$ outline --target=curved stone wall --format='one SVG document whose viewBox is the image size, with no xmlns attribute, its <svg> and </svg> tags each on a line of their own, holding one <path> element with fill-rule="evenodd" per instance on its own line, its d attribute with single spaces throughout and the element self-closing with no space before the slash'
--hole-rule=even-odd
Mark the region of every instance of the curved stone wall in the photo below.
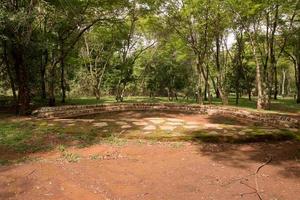
<svg viewBox="0 0 300 200">
<path fill-rule="evenodd" d="M 282 114 L 261 112 L 244 109 L 233 107 L 225 106 L 203 105 L 194 105 L 172 104 L 141 103 L 127 104 L 108 104 L 86 105 L 67 106 L 51 107 L 44 107 L 34 111 L 33 115 L 40 118 L 68 118 L 81 116 L 101 113 L 105 112 L 118 111 L 167 111 L 186 112 L 202 114 L 213 115 L 229 115 L 234 117 L 243 118 L 254 121 L 260 122 L 271 125 L 275 126 L 295 128 L 300 128 L 300 118 L 292 115 L 286 115 Z"/>
</svg>

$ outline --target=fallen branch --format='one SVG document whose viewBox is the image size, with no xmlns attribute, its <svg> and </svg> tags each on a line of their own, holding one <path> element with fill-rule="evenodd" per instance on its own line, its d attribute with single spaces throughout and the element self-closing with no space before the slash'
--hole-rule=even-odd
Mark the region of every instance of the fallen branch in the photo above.
<svg viewBox="0 0 300 200">
<path fill-rule="evenodd" d="M 259 190 L 258 177 L 257 178 L 258 173 L 260 170 L 261 169 L 272 161 L 272 157 L 270 157 L 267 161 L 257 168 L 256 172 L 255 173 L 255 183 L 256 187 L 255 190 L 256 188 L 256 193 L 259 199 L 262 200 L 262 198 L 259 193 Z"/>
<path fill-rule="evenodd" d="M 252 194 L 256 194 L 259 199 L 260 200 L 262 200 L 262 198 L 260 194 L 259 193 L 259 189 L 258 178 L 257 176 L 259 172 L 263 167 L 267 165 L 272 161 L 272 157 L 270 157 L 267 161 L 258 167 L 255 172 L 247 175 L 240 178 L 234 179 L 225 184 L 221 185 L 224 186 L 226 186 L 234 183 L 239 181 L 239 183 L 244 185 L 253 190 L 253 192 L 244 193 L 240 194 L 242 196 Z M 249 176 L 254 176 L 255 182 L 255 188 L 249 185 L 242 181 L 244 181 L 244 180 L 248 181 L 248 177 L 251 177 Z"/>
</svg>

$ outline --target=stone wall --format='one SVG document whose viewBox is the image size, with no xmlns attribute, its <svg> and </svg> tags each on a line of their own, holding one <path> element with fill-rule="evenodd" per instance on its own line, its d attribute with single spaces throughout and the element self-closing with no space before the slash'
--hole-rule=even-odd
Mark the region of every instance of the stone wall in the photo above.
<svg viewBox="0 0 300 200">
<path fill-rule="evenodd" d="M 141 103 L 137 103 L 129 104 L 108 104 L 86 105 L 67 106 L 51 107 L 44 107 L 34 111 L 33 115 L 39 118 L 68 118 L 94 114 L 105 112 L 120 111 L 167 111 L 186 112 L 202 114 L 213 115 L 229 115 L 234 117 L 243 118 L 250 120 L 259 122 L 280 127 L 300 128 L 300 117 L 292 115 L 263 112 L 254 111 L 250 110 L 233 107 L 225 106 L 203 105 L 194 105 L 172 104 Z"/>
</svg>

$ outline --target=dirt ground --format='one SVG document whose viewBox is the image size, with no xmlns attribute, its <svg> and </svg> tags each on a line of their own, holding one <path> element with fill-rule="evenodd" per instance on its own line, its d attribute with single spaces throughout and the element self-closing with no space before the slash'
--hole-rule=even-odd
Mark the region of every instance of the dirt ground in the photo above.
<svg viewBox="0 0 300 200">
<path fill-rule="evenodd" d="M 255 192 L 257 188 L 262 199 L 273 199 L 295 200 L 300 198 L 300 144 L 290 141 L 271 144 L 260 143 L 246 144 L 193 144 L 189 142 L 154 142 L 133 140 L 123 145 L 111 145 L 107 144 L 95 145 L 85 148 L 69 148 L 63 150 L 65 156 L 76 162 L 70 162 L 62 158 L 62 149 L 46 153 L 38 153 L 31 156 L 32 160 L 24 163 L 0 167 L 0 199 L 49 200 L 102 200 L 137 199 L 165 200 L 178 199 L 222 199 L 260 199 Z M 252 174 L 262 165 L 256 176 Z M 266 161 L 271 162 L 262 167 Z"/>
</svg>

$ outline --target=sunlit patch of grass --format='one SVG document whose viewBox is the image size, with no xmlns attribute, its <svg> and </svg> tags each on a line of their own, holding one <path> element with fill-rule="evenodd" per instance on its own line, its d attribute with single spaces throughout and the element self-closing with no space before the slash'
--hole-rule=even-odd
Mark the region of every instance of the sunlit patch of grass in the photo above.
<svg viewBox="0 0 300 200">
<path fill-rule="evenodd" d="M 38 128 L 34 123 L 28 122 L 15 122 L 13 123 L 0 123 L 0 145 L 6 147 L 11 150 L 22 153 L 30 152 L 34 152 L 42 150 L 49 148 L 43 141 L 44 138 L 47 133 L 47 132 Z"/>
<path fill-rule="evenodd" d="M 61 153 L 61 158 L 66 161 L 71 163 L 75 163 L 79 161 L 81 157 L 79 154 L 73 153 L 68 151 L 64 145 L 60 145 L 58 148 Z"/>
<path fill-rule="evenodd" d="M 126 144 L 127 144 L 127 140 L 125 138 L 121 138 L 117 136 L 112 134 L 111 136 L 104 138 L 103 139 L 102 141 L 101 139 L 101 143 L 109 144 L 111 145 L 122 146 Z"/>
<path fill-rule="evenodd" d="M 182 142 L 173 142 L 169 145 L 172 145 L 170 146 L 176 149 L 184 147 L 184 143 Z"/>
</svg>

